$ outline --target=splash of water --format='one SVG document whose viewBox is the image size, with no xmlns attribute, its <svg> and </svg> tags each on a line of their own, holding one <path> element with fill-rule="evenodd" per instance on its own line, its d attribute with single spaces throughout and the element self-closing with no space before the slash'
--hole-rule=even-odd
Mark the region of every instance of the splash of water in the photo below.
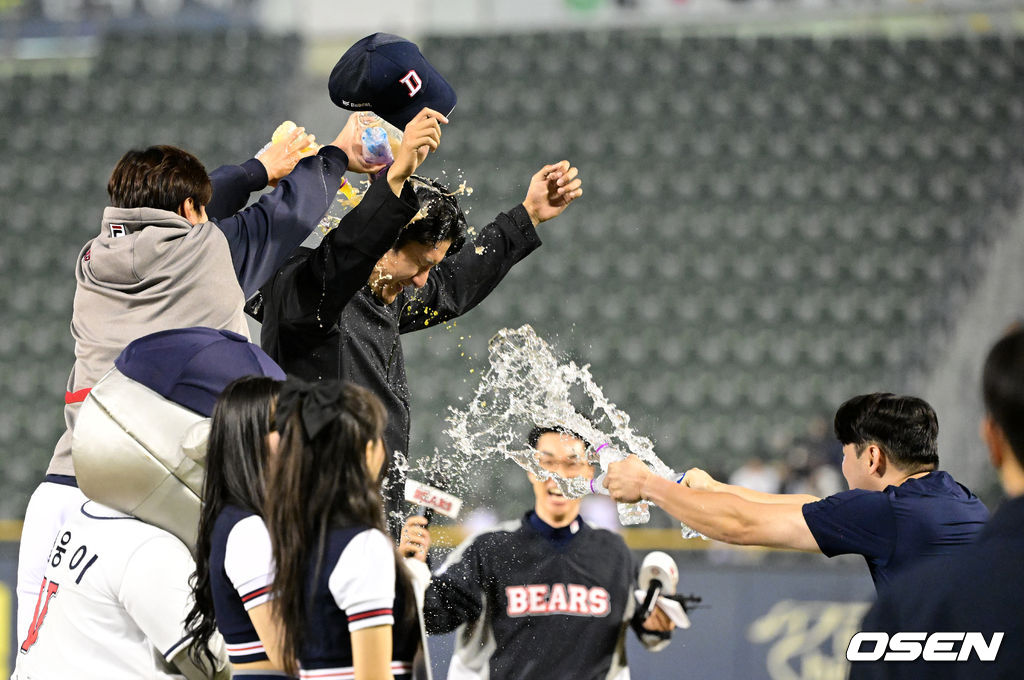
<svg viewBox="0 0 1024 680">
<path fill-rule="evenodd" d="M 464 472 L 506 457 L 540 479 L 553 479 L 561 492 L 568 497 L 577 498 L 590 493 L 589 480 L 582 478 L 566 478 L 542 468 L 535 457 L 536 451 L 526 444 L 526 435 L 533 426 L 559 426 L 577 433 L 593 445 L 588 453 L 592 465 L 599 462 L 595 450 L 599 444 L 607 444 L 618 451 L 636 454 L 660 477 L 672 477 L 672 470 L 655 454 L 652 440 L 634 431 L 630 424 L 630 417 L 607 398 L 592 377 L 589 365 L 578 365 L 572 361 L 560 363 L 552 349 L 528 324 L 516 329 L 503 329 L 489 340 L 489 366 L 481 376 L 473 397 L 465 408 L 449 407 L 446 432 L 456 453 L 442 457 L 438 453 L 417 461 L 417 467 L 425 473 L 442 476 L 456 487 Z"/>
</svg>

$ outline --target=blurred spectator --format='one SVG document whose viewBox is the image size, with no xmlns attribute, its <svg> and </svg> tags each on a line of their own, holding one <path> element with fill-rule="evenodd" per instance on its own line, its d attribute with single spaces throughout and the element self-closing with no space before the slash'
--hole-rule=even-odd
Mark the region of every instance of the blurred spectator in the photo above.
<svg viewBox="0 0 1024 680">
<path fill-rule="evenodd" d="M 775 464 L 766 464 L 764 460 L 758 457 L 753 457 L 729 476 L 728 480 L 731 485 L 740 486 L 765 493 L 775 494 L 780 492 L 782 483 L 782 475 Z"/>
</svg>

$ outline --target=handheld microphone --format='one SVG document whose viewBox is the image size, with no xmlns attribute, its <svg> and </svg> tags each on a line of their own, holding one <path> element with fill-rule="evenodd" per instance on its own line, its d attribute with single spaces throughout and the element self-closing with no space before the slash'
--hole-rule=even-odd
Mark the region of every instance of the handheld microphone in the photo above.
<svg viewBox="0 0 1024 680">
<path fill-rule="evenodd" d="M 424 517 L 429 524 L 434 512 L 453 518 L 457 517 L 462 505 L 462 500 L 437 488 L 408 478 L 405 489 L 405 499 L 416 505 L 413 514 Z"/>
</svg>

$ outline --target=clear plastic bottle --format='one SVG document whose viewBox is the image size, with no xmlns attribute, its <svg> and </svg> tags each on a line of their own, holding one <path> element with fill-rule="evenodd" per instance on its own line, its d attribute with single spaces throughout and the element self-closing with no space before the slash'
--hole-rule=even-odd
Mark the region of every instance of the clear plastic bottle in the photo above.
<svg viewBox="0 0 1024 680">
<path fill-rule="evenodd" d="M 389 125 L 377 115 L 369 111 L 364 111 L 357 114 L 357 123 L 359 127 L 360 140 L 363 147 L 362 159 L 368 165 L 384 164 L 389 165 L 394 162 L 394 150 L 401 142 L 401 133 Z"/>
<path fill-rule="evenodd" d="M 624 526 L 629 526 L 647 523 L 650 519 L 650 503 L 646 501 L 635 503 L 617 503 L 617 507 L 620 524 Z M 624 456 L 606 445 L 602 445 L 596 450 L 599 454 L 601 467 L 606 470 L 608 463 L 622 460 Z M 590 493 L 605 495 L 609 495 L 609 491 L 604 485 L 604 480 L 607 475 L 606 471 L 602 471 L 587 484 Z M 681 534 L 684 539 L 699 538 L 707 538 L 681 521 L 680 526 Z M 673 472 L 666 478 L 678 483 L 685 477 L 685 473 L 679 474 Z M 582 493 L 586 493 L 588 489 L 583 487 Z"/>
<path fill-rule="evenodd" d="M 642 524 L 646 524 L 650 519 L 650 511 L 648 502 L 643 501 L 636 503 L 616 503 L 619 521 L 622 526 L 628 526 Z"/>
<path fill-rule="evenodd" d="M 629 526 L 648 523 L 650 519 L 650 512 L 649 505 L 645 500 L 637 503 L 617 503 L 619 523 L 623 526 Z M 602 444 L 596 451 L 599 457 L 601 468 L 605 471 L 610 463 L 625 459 L 626 455 L 606 444 Z M 606 473 L 602 473 L 594 482 L 591 487 L 596 493 L 608 494 L 602 483 Z"/>
</svg>

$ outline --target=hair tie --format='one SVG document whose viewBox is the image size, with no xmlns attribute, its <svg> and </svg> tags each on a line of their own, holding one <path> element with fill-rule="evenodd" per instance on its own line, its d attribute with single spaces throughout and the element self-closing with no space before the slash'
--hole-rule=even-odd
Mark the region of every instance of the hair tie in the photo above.
<svg viewBox="0 0 1024 680">
<path fill-rule="evenodd" d="M 345 401 L 342 381 L 329 380 L 312 383 L 289 376 L 281 388 L 277 409 L 277 430 L 282 431 L 285 424 L 295 412 L 299 412 L 302 424 L 307 438 L 313 439 L 333 420 L 339 417 L 344 411 Z"/>
</svg>

